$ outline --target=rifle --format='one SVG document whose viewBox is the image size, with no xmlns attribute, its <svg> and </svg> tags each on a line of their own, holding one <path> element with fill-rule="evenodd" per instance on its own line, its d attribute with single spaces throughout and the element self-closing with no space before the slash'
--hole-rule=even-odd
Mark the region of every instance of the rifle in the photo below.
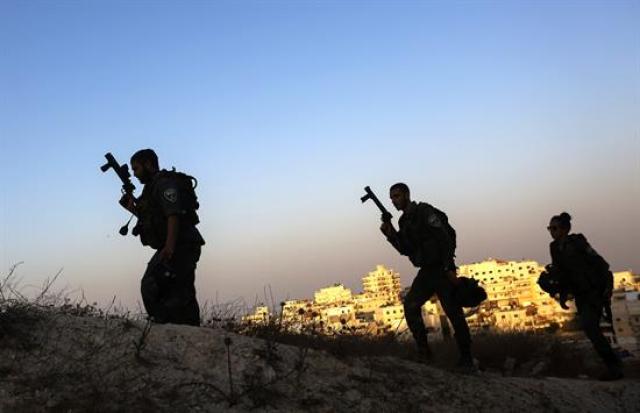
<svg viewBox="0 0 640 413">
<path fill-rule="evenodd" d="M 363 204 L 368 200 L 371 199 L 382 213 L 382 221 L 387 222 L 391 221 L 392 217 L 393 217 L 384 206 L 370 188 L 368 185 L 364 189 L 366 194 L 360 198 Z"/>
<path fill-rule="evenodd" d="M 108 162 L 101 166 L 100 168 L 103 173 L 108 171 L 109 169 L 113 169 L 123 184 L 121 192 L 135 198 L 133 195 L 135 188 L 131 181 L 131 175 L 129 171 L 127 163 L 120 165 L 110 152 L 104 155 Z M 120 228 L 119 233 L 124 236 L 126 236 L 128 232 L 128 227 L 133 215 L 126 224 Z M 134 227 L 134 236 L 136 231 Z"/>
</svg>

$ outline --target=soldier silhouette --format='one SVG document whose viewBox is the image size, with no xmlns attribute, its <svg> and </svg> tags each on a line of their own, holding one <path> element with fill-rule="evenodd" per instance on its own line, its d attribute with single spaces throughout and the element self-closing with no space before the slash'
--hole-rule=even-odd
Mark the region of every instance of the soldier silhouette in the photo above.
<svg viewBox="0 0 640 413">
<path fill-rule="evenodd" d="M 470 349 L 471 341 L 470 333 L 462 308 L 455 298 L 455 287 L 459 282 L 456 275 L 456 266 L 454 261 L 456 245 L 456 235 L 445 213 L 426 203 L 417 203 L 411 200 L 409 187 L 403 183 L 397 183 L 390 187 L 390 197 L 396 209 L 403 212 L 398 222 L 399 230 L 395 229 L 387 214 L 382 215 L 383 222 L 380 229 L 394 248 L 402 255 L 408 256 L 413 265 L 420 268 L 404 300 L 405 317 L 409 328 L 416 342 L 419 353 L 424 360 L 429 360 L 433 357 L 428 342 L 428 333 L 423 321 L 421 309 L 425 302 L 436 294 L 455 331 L 455 337 L 460 357 L 457 367 L 463 372 L 474 372 L 475 368 Z"/>
<path fill-rule="evenodd" d="M 196 267 L 204 241 L 196 226 L 199 221 L 196 211 L 198 204 L 192 184 L 192 177 L 175 171 L 160 170 L 156 153 L 150 149 L 144 149 L 135 153 L 131 159 L 131 167 L 135 176 L 144 186 L 141 196 L 136 198 L 126 193 L 119 201 L 122 206 L 137 216 L 138 222 L 133 232 L 140 237 L 142 244 L 157 250 L 148 265 L 141 281 L 141 293 L 146 311 L 154 322 L 196 325 L 200 324 L 199 308 L 194 284 Z"/>
</svg>

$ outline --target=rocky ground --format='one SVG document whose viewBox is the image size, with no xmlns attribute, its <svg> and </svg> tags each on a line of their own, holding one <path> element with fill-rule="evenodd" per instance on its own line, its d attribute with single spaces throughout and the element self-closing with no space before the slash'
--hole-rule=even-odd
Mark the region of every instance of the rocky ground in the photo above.
<svg viewBox="0 0 640 413">
<path fill-rule="evenodd" d="M 301 411 L 318 412 L 502 412 L 506 411 L 549 412 L 631 412 L 640 410 L 640 381 L 632 379 L 611 383 L 575 379 L 506 377 L 496 372 L 467 376 L 396 357 L 358 357 L 336 358 L 326 352 L 228 333 L 224 330 L 170 325 L 154 325 L 122 319 L 75 316 L 50 312 L 24 318 L 3 331 L 0 341 L 0 412 L 81 412 L 88 411 L 179 412 Z"/>
</svg>

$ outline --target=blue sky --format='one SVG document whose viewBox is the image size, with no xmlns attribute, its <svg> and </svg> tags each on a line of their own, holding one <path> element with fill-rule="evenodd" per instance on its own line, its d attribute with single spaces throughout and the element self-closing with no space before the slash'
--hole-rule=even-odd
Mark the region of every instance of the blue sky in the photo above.
<svg viewBox="0 0 640 413">
<path fill-rule="evenodd" d="M 115 294 L 130 306 L 138 299 L 138 282 L 151 251 L 143 249 L 134 238 L 120 238 L 116 231 L 127 217 L 115 202 L 119 196 L 115 175 L 103 175 L 98 168 L 109 150 L 123 162 L 137 149 L 151 147 L 158 151 L 162 165 L 188 171 L 200 179 L 202 231 L 207 242 L 200 264 L 197 283 L 200 299 L 245 297 L 249 302 L 269 284 L 278 297 L 309 296 L 314 289 L 339 280 L 357 289 L 360 277 L 381 262 L 398 269 L 406 286 L 415 272 L 407 261 L 393 252 L 378 233 L 378 215 L 372 205 L 359 205 L 362 188 L 369 184 L 384 197 L 389 184 L 405 180 L 416 196 L 445 210 L 460 235 L 458 260 L 468 262 L 494 257 L 548 261 L 548 236 L 544 229 L 550 216 L 566 210 L 573 214 L 575 230 L 584 233 L 616 269 L 640 269 L 640 85 L 640 2 L 585 2 L 201 2 L 3 1 L 0 5 L 0 158 L 3 181 L 0 249 L 2 269 L 20 260 L 24 283 L 36 283 L 64 266 L 64 283 L 102 301 Z"/>
</svg>

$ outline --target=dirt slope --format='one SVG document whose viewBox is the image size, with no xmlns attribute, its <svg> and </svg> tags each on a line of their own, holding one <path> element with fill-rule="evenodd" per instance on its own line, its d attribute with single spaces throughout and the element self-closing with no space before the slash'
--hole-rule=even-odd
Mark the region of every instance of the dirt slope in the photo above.
<svg viewBox="0 0 640 413">
<path fill-rule="evenodd" d="M 14 329 L 0 340 L 0 413 L 31 411 L 78 412 L 82 411 L 175 412 L 303 411 L 318 412 L 502 412 L 506 411 L 547 412 L 625 412 L 640 411 L 640 381 L 630 380 L 613 383 L 549 378 L 531 379 L 484 374 L 465 376 L 401 359 L 386 357 L 338 359 L 323 352 L 303 349 L 210 329 L 168 325 L 153 325 L 149 331 L 142 322 L 49 314 Z"/>
</svg>

